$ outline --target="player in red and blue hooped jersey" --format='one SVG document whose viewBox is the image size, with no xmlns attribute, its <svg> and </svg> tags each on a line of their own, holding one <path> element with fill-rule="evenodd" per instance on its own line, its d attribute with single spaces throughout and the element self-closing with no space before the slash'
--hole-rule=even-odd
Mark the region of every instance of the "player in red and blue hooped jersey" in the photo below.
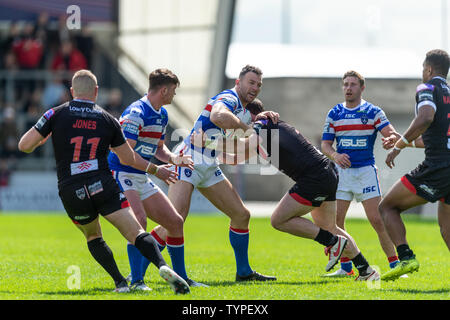
<svg viewBox="0 0 450 320">
<path fill-rule="evenodd" d="M 368 218 L 377 233 L 382 248 L 387 257 L 390 267 L 393 268 L 398 262 L 394 246 L 386 231 L 377 207 L 381 199 L 381 192 L 373 150 L 378 132 L 384 137 L 388 138 L 392 137 L 396 138 L 399 136 L 381 108 L 361 98 L 365 87 L 365 79 L 355 71 L 347 71 L 343 77 L 343 93 L 346 101 L 338 104 L 329 111 L 326 119 L 322 137 L 322 151 L 338 164 L 339 178 L 338 189 L 336 193 L 337 205 L 337 225 L 344 229 L 345 217 L 350 204 L 353 199 L 362 203 Z M 331 277 L 353 275 L 352 262 L 344 255 L 341 259 L 341 268 L 335 272 L 327 275 Z M 331 146 L 336 139 L 336 150 Z"/>
<path fill-rule="evenodd" d="M 121 164 L 115 153 L 110 153 L 108 160 L 110 167 L 117 182 L 125 194 L 140 224 L 145 230 L 147 223 L 147 217 L 169 229 L 166 240 L 173 267 L 179 275 L 187 281 L 187 277 L 184 262 L 184 252 L 183 219 L 173 207 L 166 196 L 148 177 L 147 172 L 169 183 L 176 182 L 176 173 L 170 169 L 173 164 L 193 169 L 192 161 L 189 156 L 173 154 L 164 143 L 166 128 L 168 121 L 167 111 L 163 106 L 171 103 L 179 83 L 178 77 L 169 70 L 165 69 L 158 69 L 149 74 L 149 91 L 145 96 L 134 102 L 124 110 L 119 120 L 126 139 L 130 145 L 139 156 L 150 161 L 154 157 L 161 161 L 170 164 L 166 165 L 155 166 L 144 171 Z M 142 256 L 131 243 L 127 247 L 131 270 L 131 289 L 149 291 L 143 280 L 149 261 Z M 159 241 L 156 234 L 152 236 Z"/>
</svg>

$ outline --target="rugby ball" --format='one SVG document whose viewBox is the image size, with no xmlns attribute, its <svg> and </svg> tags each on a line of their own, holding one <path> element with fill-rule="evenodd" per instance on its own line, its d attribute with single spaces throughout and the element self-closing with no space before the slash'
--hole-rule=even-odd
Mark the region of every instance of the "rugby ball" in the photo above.
<svg viewBox="0 0 450 320">
<path fill-rule="evenodd" d="M 248 110 L 243 108 L 236 112 L 233 112 L 233 114 L 246 124 L 249 125 L 251 124 L 251 114 Z M 239 129 L 238 130 L 230 129 L 221 129 L 222 131 L 222 135 L 226 138 L 235 138 L 233 137 L 240 138 L 245 136 L 245 135 L 244 131 Z"/>
</svg>

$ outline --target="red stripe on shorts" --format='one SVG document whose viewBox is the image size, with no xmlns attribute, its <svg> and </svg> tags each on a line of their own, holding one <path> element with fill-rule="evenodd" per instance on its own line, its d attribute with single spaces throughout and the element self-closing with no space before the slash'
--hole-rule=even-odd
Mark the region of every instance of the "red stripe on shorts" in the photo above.
<svg viewBox="0 0 450 320">
<path fill-rule="evenodd" d="M 309 206 L 312 206 L 312 202 L 306 199 L 305 199 L 296 193 L 290 193 L 290 196 L 295 200 L 301 204 Z"/>
<path fill-rule="evenodd" d="M 408 179 L 404 176 L 401 179 L 401 181 L 406 188 L 411 192 L 415 194 L 417 194 L 417 192 L 415 188 Z"/>
</svg>

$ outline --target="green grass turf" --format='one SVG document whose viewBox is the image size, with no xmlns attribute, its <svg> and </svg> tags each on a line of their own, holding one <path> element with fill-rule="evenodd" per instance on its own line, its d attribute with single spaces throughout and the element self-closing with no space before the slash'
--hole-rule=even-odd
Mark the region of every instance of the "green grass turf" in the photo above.
<svg viewBox="0 0 450 320">
<path fill-rule="evenodd" d="M 450 255 L 440 235 L 439 228 L 436 221 L 423 220 L 407 216 L 406 223 L 408 240 L 421 265 L 419 272 L 394 282 L 380 282 L 378 288 L 369 288 L 365 282 L 356 282 L 350 279 L 327 279 L 322 277 L 327 260 L 320 245 L 313 241 L 299 238 L 273 230 L 269 218 L 252 218 L 250 226 L 250 262 L 253 269 L 264 274 L 277 275 L 278 281 L 271 283 L 234 283 L 235 265 L 233 252 L 228 240 L 228 220 L 225 216 L 213 215 L 190 215 L 185 226 L 185 249 L 188 274 L 191 278 L 208 284 L 210 288 L 192 288 L 190 295 L 176 296 L 159 276 L 155 267 L 151 265 L 146 276 L 146 283 L 154 290 L 148 293 L 117 294 L 112 292 L 114 288 L 112 280 L 90 255 L 83 236 L 64 214 L 0 214 L 0 299 L 7 300 L 19 299 L 24 300 L 95 300 L 99 299 L 144 300 L 368 300 L 429 300 L 446 300 L 450 298 Z M 346 228 L 356 240 L 364 255 L 372 265 L 378 266 L 383 273 L 388 270 L 388 263 L 380 247 L 377 236 L 366 220 L 347 220 Z M 103 236 L 113 251 L 118 265 L 125 277 L 129 272 L 125 240 L 105 219 L 101 218 Z M 67 271 L 71 265 L 79 266 L 81 273 L 80 289 L 69 289 L 67 283 L 70 275 Z M 170 259 L 166 249 L 162 254 L 170 265 Z M 149 222 L 149 228 L 153 228 L 154 223 Z"/>
</svg>

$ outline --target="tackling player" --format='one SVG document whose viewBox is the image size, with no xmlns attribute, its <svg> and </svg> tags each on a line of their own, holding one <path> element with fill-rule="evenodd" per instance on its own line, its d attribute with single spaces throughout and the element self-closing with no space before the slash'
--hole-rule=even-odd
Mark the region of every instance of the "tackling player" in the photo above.
<svg viewBox="0 0 450 320">
<path fill-rule="evenodd" d="M 32 128 L 21 137 L 18 147 L 23 152 L 30 153 L 43 144 L 52 136 L 52 140 L 57 169 L 59 195 L 68 215 L 86 237 L 88 249 L 96 261 L 108 272 L 115 282 L 117 292 L 128 292 L 129 288 L 125 279 L 121 274 L 117 266 L 111 250 L 103 239 L 99 219 L 99 214 L 114 225 L 128 241 L 134 244 L 142 254 L 159 268 L 159 273 L 172 287 L 175 293 L 190 293 L 189 286 L 184 280 L 168 267 L 161 254 L 154 238 L 141 227 L 130 209 L 127 200 L 114 180 L 108 167 L 107 154 L 111 147 L 122 162 L 145 170 L 152 169 L 153 164 L 137 156 L 126 142 L 117 120 L 96 104 L 98 89 L 96 76 L 87 70 L 80 70 L 74 74 L 70 91 L 74 99 L 57 107 L 49 109 Z"/>
<path fill-rule="evenodd" d="M 258 68 L 247 65 L 241 71 L 239 77 L 235 82 L 235 87 L 224 91 L 210 99 L 195 123 L 191 133 L 178 147 L 175 151 L 187 155 L 191 155 L 194 162 L 195 171 L 188 168 L 178 168 L 179 181 L 169 186 L 168 197 L 186 221 L 189 210 L 192 193 L 195 187 L 217 208 L 230 218 L 229 235 L 229 241 L 234 251 L 236 263 L 236 281 L 249 281 L 253 280 L 260 281 L 275 280 L 277 278 L 263 275 L 253 270 L 250 266 L 248 258 L 250 212 L 244 205 L 239 195 L 220 169 L 215 152 L 204 148 L 196 148 L 190 141 L 190 136 L 194 131 L 200 128 L 204 131 L 214 132 L 220 135 L 221 129 L 241 129 L 245 132 L 250 127 L 234 115 L 244 109 L 249 102 L 253 101 L 260 92 L 262 84 L 262 71 Z M 166 231 L 161 226 L 157 226 L 151 233 L 157 236 L 160 246 L 165 246 Z M 271 116 L 275 119 L 277 114 L 270 112 L 265 112 L 261 117 Z"/>
<path fill-rule="evenodd" d="M 382 275 L 382 280 L 394 280 L 404 274 L 418 271 L 419 265 L 414 253 L 409 246 L 406 237 L 406 230 L 400 215 L 404 211 L 410 208 L 430 202 L 438 202 L 438 221 L 443 239 L 450 251 L 450 94 L 450 89 L 446 81 L 450 64 L 449 54 L 443 50 L 436 49 L 428 52 L 423 63 L 422 84 L 417 87 L 416 96 L 415 117 L 406 131 L 396 142 L 394 147 L 387 156 L 386 163 L 391 169 L 394 165 L 394 160 L 406 146 L 425 147 L 425 159 L 417 168 L 406 174 L 392 186 L 379 205 L 379 209 L 390 237 L 395 245 L 400 261 L 396 267 Z"/>
<path fill-rule="evenodd" d="M 336 105 L 328 112 L 322 137 L 321 151 L 338 165 L 339 181 L 336 195 L 337 215 L 336 213 L 337 224 L 340 228 L 345 229 L 345 217 L 353 197 L 358 202 L 362 202 L 367 217 L 377 234 L 382 248 L 388 260 L 390 268 L 394 268 L 398 261 L 394 246 L 386 230 L 378 209 L 378 205 L 381 200 L 381 192 L 378 177 L 378 171 L 373 152 L 374 144 L 379 131 L 384 138 L 395 138 L 400 136 L 390 123 L 382 109 L 362 99 L 362 94 L 365 88 L 365 79 L 358 73 L 354 71 L 349 71 L 344 74 L 342 80 L 345 102 Z M 332 277 L 349 276 L 353 275 L 352 263 L 348 257 L 344 256 L 341 259 L 341 268 L 335 272 L 325 275 Z M 336 139 L 336 149 L 333 148 L 333 144 Z"/>
<path fill-rule="evenodd" d="M 238 153 L 232 157 L 229 150 L 221 158 L 225 163 L 236 164 L 251 157 L 258 155 L 268 160 L 273 165 L 296 182 L 286 195 L 281 199 L 271 217 L 271 224 L 276 229 L 296 236 L 314 240 L 326 247 L 326 252 L 329 256 L 329 260 L 325 270 L 329 271 L 336 265 L 343 252 L 354 262 L 359 272 L 358 281 L 373 280 L 379 280 L 379 275 L 369 264 L 362 254 L 351 236 L 336 225 L 335 215 L 336 209 L 335 197 L 338 180 L 337 171 L 334 164 L 311 144 L 303 136 L 298 130 L 281 120 L 275 123 L 269 119 L 256 121 L 253 125 L 255 133 L 240 141 L 246 146 L 236 150 L 246 153 L 244 157 Z M 253 121 L 257 120 L 256 116 L 264 110 L 261 100 L 256 99 L 247 105 L 247 109 L 251 112 Z M 303 217 L 306 213 L 311 213 L 314 223 Z M 195 133 L 191 141 L 197 145 L 197 133 Z M 222 150 L 222 143 L 220 142 L 216 145 L 217 150 Z"/>
<path fill-rule="evenodd" d="M 168 231 L 166 242 L 173 266 L 177 272 L 191 286 L 196 283 L 188 278 L 185 270 L 184 253 L 183 220 L 164 193 L 151 181 L 146 171 L 171 184 L 176 181 L 176 172 L 169 170 L 173 164 L 193 170 L 193 160 L 187 155 L 174 155 L 167 147 L 164 142 L 168 116 L 167 110 L 162 106 L 171 104 L 180 80 L 174 73 L 167 69 L 157 69 L 149 74 L 149 88 L 147 94 L 127 107 L 122 114 L 119 120 L 127 142 L 134 150 L 137 156 L 149 161 L 154 157 L 170 165 L 155 166 L 150 170 L 143 170 L 139 168 L 121 163 L 119 157 L 113 152 L 109 153 L 108 161 L 114 177 L 127 198 L 138 221 L 145 231 L 147 224 L 147 217 L 164 226 Z M 128 243 L 127 250 L 131 271 L 131 290 L 152 290 L 146 286 L 143 279 L 149 262 L 132 243 Z"/>
</svg>

